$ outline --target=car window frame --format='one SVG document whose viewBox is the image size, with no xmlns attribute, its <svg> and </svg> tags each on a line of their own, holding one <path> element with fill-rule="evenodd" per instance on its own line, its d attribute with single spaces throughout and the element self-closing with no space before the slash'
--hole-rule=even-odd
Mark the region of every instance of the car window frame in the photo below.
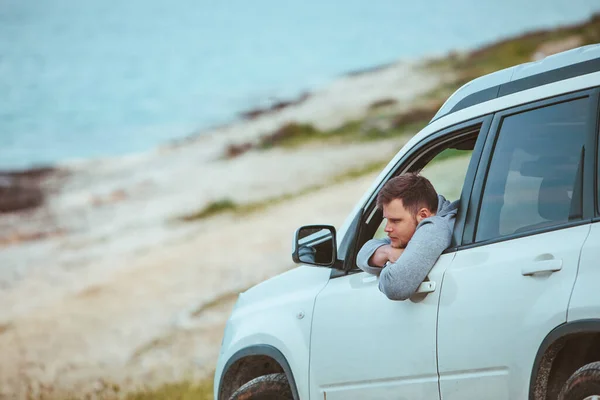
<svg viewBox="0 0 600 400">
<path fill-rule="evenodd" d="M 515 106 L 495 112 L 481 157 L 480 163 L 481 167 L 477 172 L 474 183 L 470 202 L 467 208 L 467 214 L 463 229 L 463 233 L 458 250 L 486 245 L 515 239 L 590 223 L 596 214 L 596 173 L 597 133 L 598 113 L 593 110 L 598 110 L 599 88 L 595 87 Z M 583 187 L 582 200 L 582 219 L 577 221 L 568 221 L 547 227 L 533 229 L 528 231 L 499 236 L 489 239 L 477 241 L 475 236 L 486 182 L 491 164 L 493 152 L 500 132 L 503 119 L 509 116 L 586 97 L 589 97 L 588 110 L 588 127 L 584 141 L 584 174 L 582 182 Z"/>
<path fill-rule="evenodd" d="M 600 166 L 600 87 L 597 87 L 594 94 L 596 98 L 596 107 L 594 111 L 594 115 L 595 119 L 593 144 L 594 162 L 593 170 L 594 172 L 594 183 L 593 187 L 594 195 L 594 217 L 592 222 L 596 222 L 600 221 L 600 170 L 599 172 Z"/>
<path fill-rule="evenodd" d="M 364 226 L 374 213 L 377 194 L 388 180 L 414 165 L 414 163 L 436 147 L 445 142 L 453 140 L 452 135 L 460 136 L 462 131 L 465 135 L 472 133 L 472 129 L 479 125 L 479 131 L 467 170 L 461 192 L 459 209 L 455 223 L 453 234 L 452 245 L 444 253 L 452 252 L 457 249 L 459 242 L 455 241 L 462 237 L 462 233 L 466 212 L 460 208 L 468 206 L 476 174 L 493 118 L 493 114 L 487 114 L 448 126 L 428 136 L 417 143 L 403 156 L 379 183 L 360 211 L 361 216 L 356 229 L 350 233 L 354 236 L 353 241 L 354 247 L 359 239 L 360 227 Z M 355 267 L 346 271 L 332 269 L 331 279 L 362 271 L 356 267 L 356 260 L 351 260 Z"/>
</svg>

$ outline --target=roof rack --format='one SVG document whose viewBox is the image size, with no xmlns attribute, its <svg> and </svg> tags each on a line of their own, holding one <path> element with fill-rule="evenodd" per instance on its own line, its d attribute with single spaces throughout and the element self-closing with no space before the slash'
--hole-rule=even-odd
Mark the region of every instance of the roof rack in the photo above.
<svg viewBox="0 0 600 400">
<path fill-rule="evenodd" d="M 592 44 L 548 56 L 538 61 L 526 63 L 507 68 L 475 79 L 467 83 L 453 93 L 441 107 L 430 122 L 434 121 L 446 115 L 471 106 L 500 97 L 539 86 L 578 76 L 600 71 L 600 44 Z"/>
</svg>

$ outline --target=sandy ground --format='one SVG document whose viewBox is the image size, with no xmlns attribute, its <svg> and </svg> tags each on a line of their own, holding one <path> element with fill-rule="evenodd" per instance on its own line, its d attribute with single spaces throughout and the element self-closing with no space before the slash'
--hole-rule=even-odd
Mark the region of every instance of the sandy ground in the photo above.
<svg viewBox="0 0 600 400">
<path fill-rule="evenodd" d="M 89 391 L 89 374 L 123 385 L 123 376 L 129 377 L 129 382 L 146 382 L 154 376 L 176 378 L 196 369 L 201 373 L 212 370 L 217 355 L 223 327 L 228 312 L 227 305 L 220 313 L 212 309 L 193 317 L 194 310 L 223 294 L 236 293 L 269 277 L 293 267 L 290 255 L 290 244 L 293 233 L 298 226 L 316 221 L 332 223 L 339 226 L 358 198 L 371 183 L 374 176 L 366 177 L 304 196 L 243 218 L 229 215 L 214 218 L 198 224 L 194 233 L 179 243 L 166 244 L 130 260 L 128 265 L 117 268 L 100 282 L 74 293 L 53 299 L 12 317 L 9 327 L 0 337 L 1 360 L 20 360 L 17 372 L 14 364 L 1 363 L 0 376 L 9 378 L 9 386 L 13 387 L 25 375 L 38 383 Z M 30 295 L 46 285 L 31 280 Z M 14 300 L 25 296 L 24 287 Z"/>
<path fill-rule="evenodd" d="M 47 183 L 52 192 L 45 207 L 32 212 L 0 215 L 0 231 L 18 238 L 42 230 L 48 234 L 44 239 L 6 243 L 0 248 L 0 393 L 0 398 L 21 398 L 42 393 L 70 391 L 76 395 L 101 390 L 110 382 L 127 387 L 208 375 L 213 370 L 224 324 L 236 293 L 294 266 L 290 256 L 292 234 L 298 226 L 311 223 L 329 223 L 339 227 L 376 174 L 328 186 L 246 215 L 226 214 L 191 223 L 179 222 L 178 217 L 198 210 L 214 200 L 230 199 L 241 204 L 266 200 L 329 182 L 337 175 L 375 161 L 388 160 L 400 149 L 406 139 L 344 144 L 313 144 L 301 148 L 252 151 L 229 161 L 221 158 L 227 144 L 254 140 L 289 121 L 308 122 L 327 129 L 359 116 L 376 100 L 396 98 L 399 109 L 438 84 L 441 78 L 425 72 L 419 64 L 400 63 L 382 70 L 337 80 L 302 103 L 252 120 L 232 124 L 181 143 L 164 147 L 153 152 L 114 159 L 73 162 L 62 167 L 65 173 Z"/>
</svg>

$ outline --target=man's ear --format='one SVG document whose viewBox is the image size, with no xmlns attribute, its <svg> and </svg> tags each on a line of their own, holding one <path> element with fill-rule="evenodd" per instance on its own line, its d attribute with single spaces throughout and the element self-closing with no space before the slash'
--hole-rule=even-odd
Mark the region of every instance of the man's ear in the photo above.
<svg viewBox="0 0 600 400">
<path fill-rule="evenodd" d="M 423 206 L 417 213 L 417 222 L 419 223 L 424 219 L 431 217 L 433 214 L 428 208 L 424 207 Z"/>
</svg>

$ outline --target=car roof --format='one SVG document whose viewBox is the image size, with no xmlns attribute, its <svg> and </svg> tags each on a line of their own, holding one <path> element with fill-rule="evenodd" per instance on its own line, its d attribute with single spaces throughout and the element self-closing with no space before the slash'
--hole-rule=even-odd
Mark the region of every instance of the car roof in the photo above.
<svg viewBox="0 0 600 400">
<path fill-rule="evenodd" d="M 600 71 L 600 44 L 592 44 L 552 55 L 537 61 L 521 64 L 477 78 L 465 84 L 450 96 L 433 118 L 431 122 L 451 113 L 483 102 L 531 88 L 590 73 Z"/>
</svg>

